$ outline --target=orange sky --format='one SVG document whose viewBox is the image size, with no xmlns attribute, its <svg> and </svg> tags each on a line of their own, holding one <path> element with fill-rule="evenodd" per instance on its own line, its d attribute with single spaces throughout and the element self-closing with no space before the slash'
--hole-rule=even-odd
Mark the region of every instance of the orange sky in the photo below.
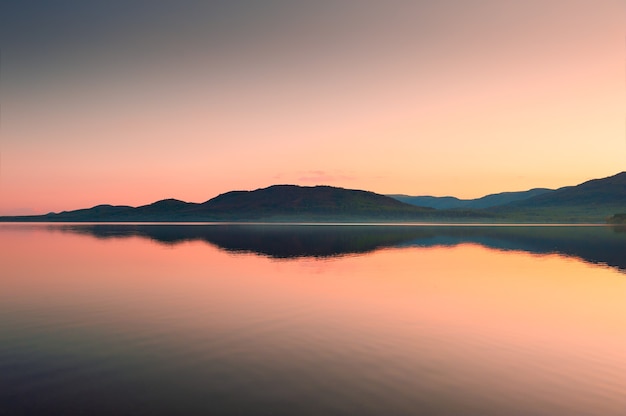
<svg viewBox="0 0 626 416">
<path fill-rule="evenodd" d="M 495 192 L 571 185 L 623 171 L 626 152 L 626 44 L 626 5 L 620 0 L 582 1 L 575 0 L 519 1 L 473 0 L 364 2 L 273 2 L 220 1 L 196 2 L 93 2 L 61 1 L 39 7 L 5 6 L 0 18 L 1 51 L 0 214 L 40 213 L 86 207 L 102 203 L 139 205 L 170 197 L 199 203 L 228 190 L 258 188 L 278 183 L 323 184 L 391 193 L 472 198 Z"/>
</svg>

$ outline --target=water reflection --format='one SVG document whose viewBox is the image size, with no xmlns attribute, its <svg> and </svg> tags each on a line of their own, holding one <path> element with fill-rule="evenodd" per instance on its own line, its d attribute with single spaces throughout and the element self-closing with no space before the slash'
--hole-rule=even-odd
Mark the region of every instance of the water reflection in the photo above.
<svg viewBox="0 0 626 416">
<path fill-rule="evenodd" d="M 195 225 L 153 224 L 148 225 L 94 224 L 49 225 L 52 230 L 90 235 L 101 238 L 143 237 L 163 244 L 175 244 L 187 241 L 204 241 L 230 252 L 250 252 L 276 258 L 327 257 L 370 252 L 389 247 L 416 247 L 454 246 L 467 243 L 472 243 L 499 250 L 515 250 L 538 254 L 554 253 L 579 258 L 592 263 L 609 265 L 626 272 L 626 228 L 601 226 L 419 226 L 397 225 L 272 225 L 230 224 Z"/>
<path fill-rule="evenodd" d="M 520 250 L 522 246 L 543 253 L 602 242 L 601 250 L 622 248 L 624 235 L 607 228 L 567 228 L 413 227 L 109 226 L 0 225 L 0 415 L 78 414 L 101 415 L 161 415 L 184 414 L 237 415 L 466 415 L 470 416 L 583 415 L 623 416 L 626 405 L 626 278 L 614 268 L 597 266 L 560 255 L 537 255 Z M 290 261 L 274 261 L 277 255 Z"/>
</svg>

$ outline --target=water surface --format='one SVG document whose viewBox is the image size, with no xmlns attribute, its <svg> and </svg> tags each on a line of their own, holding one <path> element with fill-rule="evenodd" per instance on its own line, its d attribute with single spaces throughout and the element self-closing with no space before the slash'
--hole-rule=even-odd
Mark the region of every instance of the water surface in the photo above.
<svg viewBox="0 0 626 416">
<path fill-rule="evenodd" d="M 623 415 L 626 401 L 626 233 L 611 227 L 469 227 L 200 225 L 0 224 L 0 414 L 169 414 L 436 415 Z"/>
</svg>

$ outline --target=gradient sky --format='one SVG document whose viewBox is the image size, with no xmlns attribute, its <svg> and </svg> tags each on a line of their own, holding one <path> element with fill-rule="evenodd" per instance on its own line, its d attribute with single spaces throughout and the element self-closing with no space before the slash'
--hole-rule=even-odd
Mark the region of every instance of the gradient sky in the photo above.
<svg viewBox="0 0 626 416">
<path fill-rule="evenodd" d="M 170 197 L 198 203 L 235 188 L 249 190 L 280 183 L 307 185 L 324 184 L 380 192 L 472 198 L 495 192 L 570 185 L 626 170 L 626 1 L 602 0 L 282 1 L 77 1 L 0 2 L 1 93 L 0 168 L 0 215 L 70 210 L 103 203 L 139 205 Z"/>
</svg>

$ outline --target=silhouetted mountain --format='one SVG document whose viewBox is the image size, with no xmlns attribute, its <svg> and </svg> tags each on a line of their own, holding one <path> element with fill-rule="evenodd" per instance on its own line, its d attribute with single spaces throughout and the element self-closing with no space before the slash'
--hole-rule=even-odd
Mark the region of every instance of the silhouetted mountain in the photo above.
<svg viewBox="0 0 626 416">
<path fill-rule="evenodd" d="M 437 209 L 412 205 L 390 197 L 366 191 L 345 189 L 327 186 L 304 187 L 292 185 L 276 185 L 252 191 L 233 191 L 222 194 L 203 203 L 190 203 L 173 199 L 168 199 L 138 207 L 102 205 L 87 209 L 35 216 L 0 217 L 0 221 L 103 222 L 189 221 L 194 222 L 230 221 L 309 222 L 357 222 L 361 221 L 452 222 L 603 222 L 616 213 L 626 212 L 626 171 L 611 177 L 589 181 L 579 185 L 552 190 L 540 188 L 522 192 L 508 192 L 490 195 L 474 200 L 463 201 L 455 198 L 411 197 L 405 198 L 425 198 L 423 203 L 442 207 L 462 203 L 463 207 L 452 209 Z"/>
<path fill-rule="evenodd" d="M 466 201 L 450 196 L 441 197 L 427 196 L 413 196 L 398 194 L 386 195 L 401 202 L 403 202 L 412 205 L 437 209 L 454 209 L 461 208 L 465 205 Z"/>
<path fill-rule="evenodd" d="M 96 222 L 101 221 L 123 222 L 144 221 L 415 221 L 433 219 L 454 219 L 491 218 L 493 214 L 482 214 L 471 211 L 439 212 L 431 208 L 418 207 L 401 202 L 386 196 L 367 191 L 346 189 L 327 186 L 303 187 L 292 185 L 277 185 L 251 191 L 234 191 L 222 194 L 201 204 L 169 199 L 138 207 L 100 205 L 92 208 L 35 216 L 0 217 L 4 221 Z"/>
<path fill-rule="evenodd" d="M 542 206 L 583 205 L 618 204 L 626 204 L 626 171 L 606 178 L 590 180 L 576 186 L 564 187 L 548 194 L 536 196 L 522 201 L 518 201 L 510 204 L 510 206 L 528 207 Z"/>
<path fill-rule="evenodd" d="M 158 218 L 162 218 L 169 213 L 181 212 L 197 204 L 189 203 L 173 199 L 167 199 L 150 204 L 138 207 L 124 206 L 100 205 L 90 208 L 71 211 L 65 211 L 58 213 L 51 213 L 41 216 L 12 217 L 27 221 L 64 221 L 68 222 L 77 221 L 91 221 L 95 222 L 104 221 L 132 221 L 138 218 L 143 217 L 158 220 Z"/>
<path fill-rule="evenodd" d="M 397 200 L 413 205 L 438 209 L 457 209 L 461 208 L 468 209 L 481 209 L 493 207 L 510 203 L 515 201 L 522 200 L 546 193 L 554 191 L 546 188 L 535 188 L 530 190 L 517 192 L 504 192 L 485 196 L 475 199 L 461 199 L 450 196 L 441 197 L 427 196 L 391 195 L 387 195 Z"/>
<path fill-rule="evenodd" d="M 226 218 L 273 218 L 303 216 L 312 217 L 356 217 L 371 218 L 402 217 L 409 218 L 433 213 L 432 209 L 412 206 L 382 195 L 371 192 L 359 190 L 351 190 L 327 186 L 303 187 L 292 185 L 276 185 L 253 191 L 234 191 L 222 194 L 202 204 L 200 208 Z"/>
<path fill-rule="evenodd" d="M 45 221 L 52 220 L 55 218 L 62 218 L 61 221 L 81 221 L 88 217 L 92 221 L 107 221 L 113 218 L 126 216 L 136 208 L 128 206 L 99 205 L 91 208 L 69 211 L 64 211 L 60 213 L 51 213 L 40 216 L 5 217 L 3 218 L 17 218 L 26 221 L 32 220 L 37 221 Z"/>
<path fill-rule="evenodd" d="M 492 208 L 489 211 L 499 214 L 527 220 L 560 219 L 567 221 L 578 221 L 582 220 L 597 221 L 602 221 L 614 214 L 626 211 L 626 171 L 610 177 L 591 180 L 575 186 L 564 187 L 551 192 Z"/>
<path fill-rule="evenodd" d="M 433 197 L 429 196 L 417 197 L 402 195 L 390 195 L 394 198 L 407 203 L 440 209 L 468 209 L 477 210 L 481 209 L 493 213 L 497 217 L 516 222 L 603 222 L 614 214 L 626 211 L 626 171 L 610 177 L 591 180 L 578 185 L 565 187 L 554 190 L 543 188 L 537 188 L 522 192 L 507 192 L 495 194 L 472 200 L 463 200 L 452 197 Z"/>
</svg>

